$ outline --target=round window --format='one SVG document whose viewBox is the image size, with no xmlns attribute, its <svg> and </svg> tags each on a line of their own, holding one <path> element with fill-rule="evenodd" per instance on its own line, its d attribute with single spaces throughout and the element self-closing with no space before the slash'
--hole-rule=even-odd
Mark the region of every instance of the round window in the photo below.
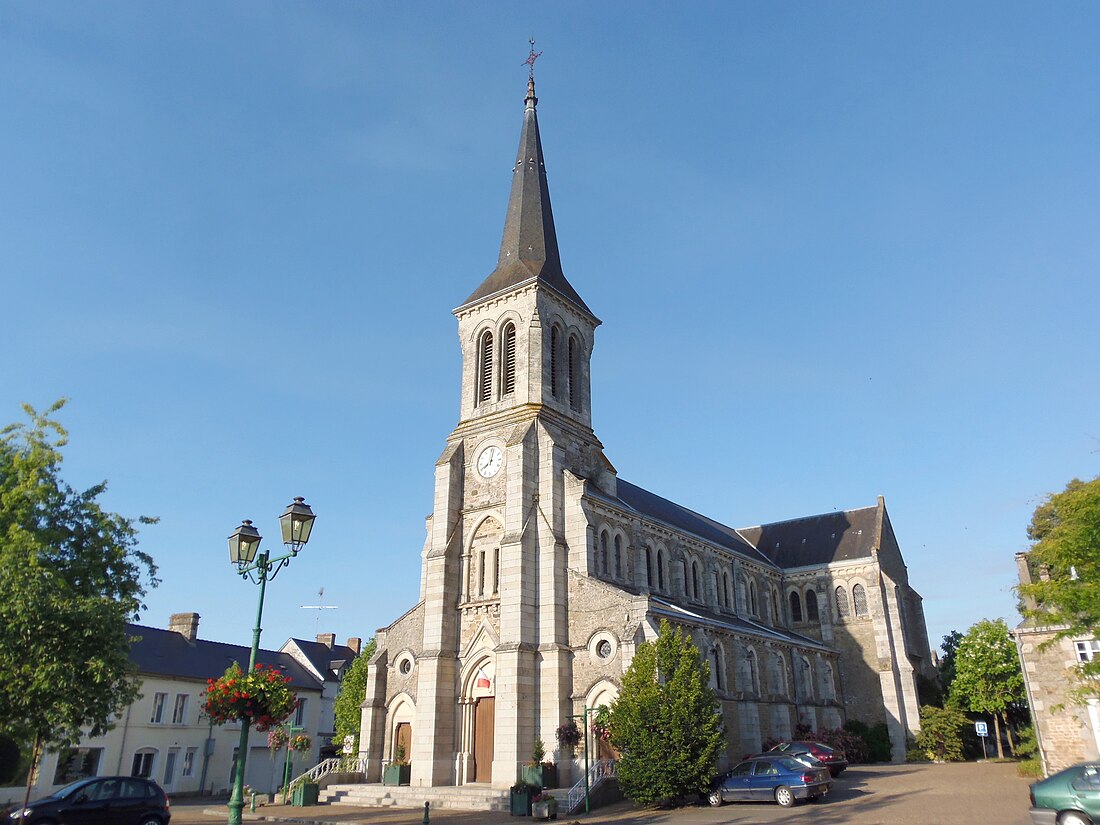
<svg viewBox="0 0 1100 825">
<path fill-rule="evenodd" d="M 611 642 L 605 639 L 598 641 L 596 648 L 596 653 L 599 658 L 604 659 L 611 657 L 613 650 Z"/>
<path fill-rule="evenodd" d="M 402 675 L 406 675 L 410 673 L 412 668 L 412 660 L 408 657 L 404 657 L 400 662 L 398 666 L 399 671 Z"/>
</svg>

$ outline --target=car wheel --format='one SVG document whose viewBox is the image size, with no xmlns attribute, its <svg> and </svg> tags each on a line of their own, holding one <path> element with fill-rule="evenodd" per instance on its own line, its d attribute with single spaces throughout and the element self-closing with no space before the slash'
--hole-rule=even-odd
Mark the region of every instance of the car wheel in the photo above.
<svg viewBox="0 0 1100 825">
<path fill-rule="evenodd" d="M 148 816 L 140 821 L 142 825 L 162 825 L 162 822 L 160 818 L 155 816 Z"/>
<path fill-rule="evenodd" d="M 1088 818 L 1076 812 L 1069 811 L 1062 814 L 1057 821 L 1059 825 L 1090 825 L 1090 822 Z"/>
<path fill-rule="evenodd" d="M 775 791 L 775 801 L 782 807 L 789 807 L 793 806 L 795 799 L 791 790 L 786 786 L 778 786 Z"/>
<path fill-rule="evenodd" d="M 707 801 L 710 806 L 715 807 L 720 807 L 723 803 L 721 794 L 719 790 L 711 790 L 707 796 Z"/>
</svg>

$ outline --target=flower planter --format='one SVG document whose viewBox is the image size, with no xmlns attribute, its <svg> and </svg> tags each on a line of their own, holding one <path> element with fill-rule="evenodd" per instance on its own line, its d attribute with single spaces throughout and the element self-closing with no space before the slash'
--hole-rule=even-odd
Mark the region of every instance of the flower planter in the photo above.
<svg viewBox="0 0 1100 825">
<path fill-rule="evenodd" d="M 557 799 L 551 798 L 543 801 L 533 802 L 531 808 L 531 815 L 533 819 L 548 820 L 557 819 Z"/>
<path fill-rule="evenodd" d="M 383 785 L 393 786 L 406 785 L 410 785 L 411 775 L 411 765 L 388 764 L 383 770 Z"/>
<path fill-rule="evenodd" d="M 319 784 L 310 782 L 302 782 L 294 786 L 292 797 L 292 805 L 297 807 L 312 806 L 317 804 L 319 792 Z"/>
<path fill-rule="evenodd" d="M 539 786 L 541 788 L 555 788 L 559 787 L 557 765 L 553 763 L 543 763 L 535 766 L 527 765 L 522 768 L 522 780 L 528 783 Z"/>
<path fill-rule="evenodd" d="M 532 789 L 526 789 L 520 791 L 512 790 L 510 793 L 510 812 L 512 816 L 531 816 L 532 801 L 533 797 L 539 791 Z"/>
</svg>

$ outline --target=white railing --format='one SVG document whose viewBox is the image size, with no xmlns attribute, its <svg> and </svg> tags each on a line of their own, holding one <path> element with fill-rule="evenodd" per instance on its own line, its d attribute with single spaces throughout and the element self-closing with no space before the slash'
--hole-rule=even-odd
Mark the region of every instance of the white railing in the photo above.
<svg viewBox="0 0 1100 825">
<path fill-rule="evenodd" d="M 294 778 L 290 783 L 292 787 L 303 781 L 316 782 L 325 775 L 332 773 L 364 773 L 366 760 L 355 756 L 344 756 L 324 760 L 309 770 Z"/>
<path fill-rule="evenodd" d="M 616 776 L 617 761 L 607 759 L 597 761 L 591 764 L 588 771 L 587 777 L 582 776 L 579 782 L 570 789 L 567 795 L 564 813 L 571 814 L 577 811 L 584 802 L 586 794 L 586 777 L 589 796 L 605 779 Z"/>
</svg>

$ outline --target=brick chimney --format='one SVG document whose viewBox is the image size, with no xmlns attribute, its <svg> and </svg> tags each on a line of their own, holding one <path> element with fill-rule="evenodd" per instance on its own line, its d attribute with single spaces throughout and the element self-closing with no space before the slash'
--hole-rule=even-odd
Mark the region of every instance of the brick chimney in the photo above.
<svg viewBox="0 0 1100 825">
<path fill-rule="evenodd" d="M 326 634 L 316 634 L 316 642 L 322 644 L 331 649 L 335 646 L 336 635 L 331 633 Z"/>
<path fill-rule="evenodd" d="M 190 612 L 172 614 L 170 618 L 168 629 L 170 631 L 178 633 L 183 636 L 189 641 L 193 642 L 197 639 L 197 635 L 200 617 L 199 613 Z"/>
<path fill-rule="evenodd" d="M 354 654 L 358 656 L 361 652 L 362 644 L 362 639 L 359 637 L 349 637 L 346 644 L 347 647 L 352 650 Z"/>
</svg>

